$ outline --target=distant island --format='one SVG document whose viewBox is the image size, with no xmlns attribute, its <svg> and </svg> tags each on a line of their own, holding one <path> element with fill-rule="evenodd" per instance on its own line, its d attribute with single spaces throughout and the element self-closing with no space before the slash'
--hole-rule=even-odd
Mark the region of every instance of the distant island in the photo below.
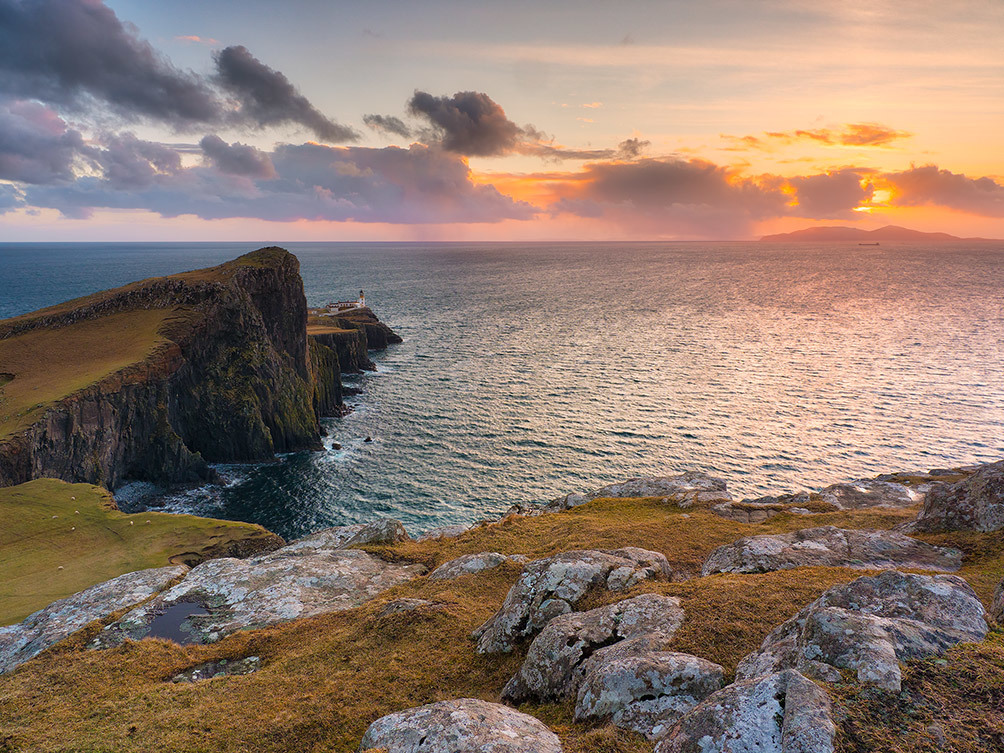
<svg viewBox="0 0 1004 753">
<path fill-rule="evenodd" d="M 878 229 L 871 230 L 842 226 L 823 226 L 811 227 L 792 232 L 767 235 L 760 238 L 760 242 L 819 241 L 863 241 L 867 242 L 890 241 L 916 241 L 939 242 L 966 241 L 990 241 L 994 239 L 980 238 L 965 238 L 939 232 L 924 232 L 893 225 L 889 225 Z"/>
</svg>

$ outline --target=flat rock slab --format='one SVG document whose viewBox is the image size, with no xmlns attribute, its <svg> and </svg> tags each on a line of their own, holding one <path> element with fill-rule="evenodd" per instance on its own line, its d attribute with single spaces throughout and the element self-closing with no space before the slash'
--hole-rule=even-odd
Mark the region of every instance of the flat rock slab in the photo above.
<svg viewBox="0 0 1004 753">
<path fill-rule="evenodd" d="M 831 504 L 840 509 L 860 509 L 877 507 L 886 508 L 901 508 L 914 506 L 923 501 L 923 495 L 902 484 L 874 479 L 863 479 L 845 483 L 834 484 L 821 490 L 819 494 L 821 501 Z"/>
<path fill-rule="evenodd" d="M 1004 529 L 1004 460 L 979 467 L 970 477 L 953 484 L 933 484 L 926 497 L 924 507 L 913 527 L 922 531 L 971 531 L 988 532 Z"/>
<path fill-rule="evenodd" d="M 909 568 L 953 572 L 961 566 L 962 552 L 930 545 L 896 532 L 889 531 L 840 529 L 832 526 L 798 530 L 792 533 L 748 537 L 718 548 L 709 556 L 702 569 L 703 577 L 715 573 L 760 573 L 806 566 L 832 566 L 865 569 Z"/>
<path fill-rule="evenodd" d="M 848 584 L 832 588 L 769 634 L 759 650 L 745 657 L 737 668 L 736 679 L 751 679 L 787 669 L 795 669 L 803 674 L 833 682 L 841 680 L 840 669 L 856 670 L 858 680 L 895 692 L 901 689 L 900 661 L 941 654 L 959 642 L 983 641 L 988 631 L 984 609 L 972 588 L 960 577 L 948 575 L 918 575 L 887 571 L 879 575 L 862 577 Z"/>
<path fill-rule="evenodd" d="M 820 687 L 795 671 L 789 670 L 748 681 L 735 683 L 711 695 L 680 719 L 656 746 L 655 753 L 833 753 L 836 727 L 832 719 L 830 699 Z"/>
<path fill-rule="evenodd" d="M 55 602 L 31 615 L 20 623 L 0 628 L 0 674 L 6 673 L 95 620 L 104 619 L 116 612 L 146 600 L 168 587 L 170 583 L 184 575 L 188 570 L 187 566 L 179 565 L 127 573 Z"/>
<path fill-rule="evenodd" d="M 272 553 L 244 560 L 226 558 L 207 561 L 190 571 L 182 582 L 129 613 L 105 629 L 91 644 L 92 649 L 117 645 L 127 639 L 142 639 L 158 629 L 157 619 L 178 605 L 199 605 L 201 613 L 185 616 L 178 633 L 191 637 L 184 642 L 210 643 L 239 630 L 258 628 L 282 622 L 355 607 L 386 590 L 422 574 L 426 568 L 419 565 L 398 565 L 385 562 L 361 550 L 326 549 L 320 546 L 306 547 L 297 542 Z"/>
<path fill-rule="evenodd" d="M 552 618 L 574 611 L 575 604 L 592 588 L 605 588 L 612 591 L 621 591 L 649 578 L 668 578 L 671 571 L 664 555 L 643 549 L 629 547 L 616 550 L 580 550 L 565 552 L 527 564 L 515 585 L 510 589 L 500 610 L 474 632 L 478 653 L 510 652 L 520 641 L 537 634 Z"/>
<path fill-rule="evenodd" d="M 635 498 L 656 497 L 665 498 L 667 502 L 684 507 L 688 507 L 696 503 L 722 503 L 731 501 L 733 497 L 728 493 L 726 482 L 699 472 L 687 472 L 673 476 L 649 477 L 633 478 L 623 482 L 606 486 L 586 493 L 573 493 L 551 501 L 544 509 L 549 512 L 572 508 L 600 498 Z"/>
<path fill-rule="evenodd" d="M 475 699 L 459 699 L 439 702 L 385 716 L 372 723 L 364 734 L 359 751 L 378 750 L 390 753 L 561 753 L 562 749 L 559 738 L 537 719 L 502 705 Z"/>
<path fill-rule="evenodd" d="M 627 643 L 642 651 L 659 649 L 677 632 L 684 618 L 684 612 L 677 598 L 651 594 L 646 594 L 588 611 L 566 614 L 555 618 L 546 625 L 530 646 L 524 664 L 503 689 L 502 697 L 505 701 L 519 703 L 532 700 L 538 702 L 559 701 L 576 695 L 579 683 L 584 675 L 583 664 L 592 658 L 602 661 L 602 657 L 610 653 L 612 648 Z"/>
<path fill-rule="evenodd" d="M 508 561 L 516 562 L 521 564 L 526 562 L 526 558 L 519 555 L 508 556 L 497 552 L 483 552 L 474 554 L 463 555 L 439 566 L 429 575 L 430 579 L 435 581 L 450 580 L 466 575 L 474 574 L 498 567 Z"/>
<path fill-rule="evenodd" d="M 327 551 L 365 544 L 391 544 L 410 539 L 402 523 L 393 518 L 383 518 L 364 524 L 357 524 L 327 528 L 290 543 L 284 548 L 289 552 Z"/>
</svg>

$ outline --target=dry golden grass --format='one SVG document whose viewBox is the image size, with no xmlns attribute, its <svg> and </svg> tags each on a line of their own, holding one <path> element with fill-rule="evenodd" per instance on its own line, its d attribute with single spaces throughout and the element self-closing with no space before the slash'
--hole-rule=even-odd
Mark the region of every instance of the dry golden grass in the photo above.
<svg viewBox="0 0 1004 753">
<path fill-rule="evenodd" d="M 22 335 L 0 340 L 0 365 L 7 378 L 6 384 L 0 385 L 0 438 L 10 435 L 32 424 L 54 403 L 121 370 L 142 362 L 167 341 L 160 333 L 161 327 L 172 312 L 168 310 L 139 310 L 81 322 L 56 329 L 39 329 Z"/>
<path fill-rule="evenodd" d="M 441 583 L 420 578 L 400 586 L 361 608 L 232 636 L 215 645 L 182 647 L 152 639 L 97 653 L 80 649 L 95 626 L 0 679 L 0 729 L 7 731 L 9 748 L 44 751 L 73 750 L 155 751 L 354 751 L 367 724 L 386 713 L 434 701 L 469 696 L 497 702 L 503 686 L 519 665 L 526 647 L 509 656 L 477 656 L 469 633 L 496 610 L 521 569 L 508 563 L 492 571 Z M 368 548 L 386 558 L 417 560 L 433 566 L 464 553 L 489 550 L 537 557 L 572 548 L 613 548 L 632 545 L 664 552 L 677 570 L 695 572 L 712 548 L 744 536 L 825 524 L 886 528 L 915 516 L 916 510 L 830 513 L 806 517 L 782 515 L 756 526 L 733 523 L 699 509 L 682 510 L 651 500 L 599 500 L 566 513 L 512 520 L 475 529 L 457 539 Z M 680 597 L 687 615 L 669 647 L 720 662 L 730 674 L 741 657 L 758 647 L 767 633 L 827 588 L 863 575 L 862 571 L 837 568 L 806 568 L 759 575 L 719 575 L 683 582 L 645 582 L 626 594 L 594 593 L 580 606 L 588 608 L 648 591 Z M 541 718 L 561 736 L 566 752 L 630 753 L 653 750 L 641 737 L 605 726 L 574 724 L 569 703 L 521 707 Z M 193 685 L 169 682 L 177 672 L 204 661 L 260 655 L 265 666 L 253 675 L 212 680 Z M 435 608 L 381 617 L 378 610 L 390 599 L 413 596 L 435 602 Z M 974 573 L 991 566 L 980 560 L 966 566 Z"/>
<path fill-rule="evenodd" d="M 116 509 L 108 492 L 90 484 L 70 484 L 52 479 L 43 479 L 12 487 L 0 488 L 0 611 L 0 626 L 16 622 L 47 604 L 124 573 L 179 562 L 192 563 L 239 546 L 247 551 L 278 543 L 278 538 L 256 525 L 182 515 L 151 513 L 128 515 Z"/>
</svg>

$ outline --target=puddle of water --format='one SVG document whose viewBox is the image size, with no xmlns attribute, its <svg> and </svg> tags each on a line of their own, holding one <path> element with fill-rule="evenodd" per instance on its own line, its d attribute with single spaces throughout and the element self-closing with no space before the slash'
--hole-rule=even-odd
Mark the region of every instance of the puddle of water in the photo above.
<svg viewBox="0 0 1004 753">
<path fill-rule="evenodd" d="M 145 637 L 153 637 L 170 640 L 183 645 L 197 642 L 196 638 L 190 631 L 183 628 L 183 624 L 189 617 L 204 616 L 209 614 L 200 604 L 192 602 L 179 602 L 172 605 L 154 619 L 149 627 L 149 631 Z"/>
</svg>

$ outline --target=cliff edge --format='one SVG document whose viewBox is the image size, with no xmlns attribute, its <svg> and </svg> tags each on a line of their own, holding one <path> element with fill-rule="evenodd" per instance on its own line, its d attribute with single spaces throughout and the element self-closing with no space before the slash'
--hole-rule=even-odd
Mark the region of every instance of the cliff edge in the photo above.
<svg viewBox="0 0 1004 753">
<path fill-rule="evenodd" d="M 306 302 L 297 258 L 280 247 L 263 248 L 216 267 L 142 281 L 0 322 L 0 487 L 43 477 L 100 484 L 113 489 L 127 478 L 169 484 L 210 478 L 208 463 L 262 461 L 280 452 L 320 447 L 319 416 L 337 414 L 341 405 L 340 367 L 336 351 L 308 339 Z"/>
</svg>

